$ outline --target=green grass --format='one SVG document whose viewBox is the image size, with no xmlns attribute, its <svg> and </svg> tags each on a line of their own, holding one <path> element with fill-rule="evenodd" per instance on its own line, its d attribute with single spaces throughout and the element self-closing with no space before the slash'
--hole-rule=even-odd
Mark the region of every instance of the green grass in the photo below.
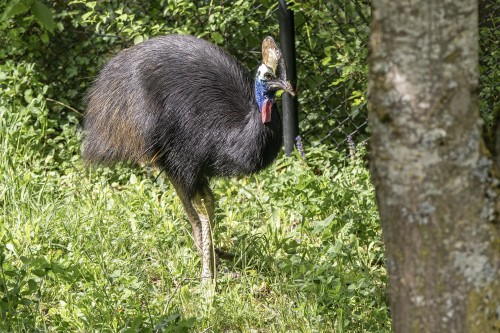
<svg viewBox="0 0 500 333">
<path fill-rule="evenodd" d="M 37 83 L 29 66 L 8 64 L 4 67 L 3 83 L 0 98 L 0 331 L 13 332 L 364 332 L 389 332 L 390 326 L 386 295 L 386 276 L 378 217 L 368 172 L 361 159 L 352 162 L 328 147 L 306 148 L 307 163 L 298 156 L 280 157 L 274 165 L 260 174 L 240 179 L 215 180 L 212 185 L 217 200 L 215 244 L 236 254 L 234 262 L 222 261 L 214 293 L 198 279 L 201 264 L 192 240 L 190 226 L 174 191 L 166 179 L 122 165 L 111 168 L 84 168 L 79 155 L 78 119 L 71 113 L 49 111 L 45 98 L 46 88 Z"/>
</svg>

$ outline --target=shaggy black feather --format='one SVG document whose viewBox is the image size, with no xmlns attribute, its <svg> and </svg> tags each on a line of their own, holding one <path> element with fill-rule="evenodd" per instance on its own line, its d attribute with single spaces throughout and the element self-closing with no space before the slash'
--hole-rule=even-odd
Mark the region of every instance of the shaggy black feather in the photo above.
<svg viewBox="0 0 500 333">
<path fill-rule="evenodd" d="M 185 35 L 171 35 L 151 39 L 121 52 L 104 66 L 87 97 L 88 108 L 84 125 L 85 135 L 83 154 L 88 161 L 103 163 L 120 160 L 153 162 L 165 171 L 169 178 L 190 197 L 212 177 L 251 174 L 268 166 L 276 158 L 282 143 L 282 130 L 281 119 L 274 104 L 270 123 L 263 124 L 255 96 L 253 79 L 246 69 L 233 57 L 220 48 L 204 40 Z"/>
</svg>

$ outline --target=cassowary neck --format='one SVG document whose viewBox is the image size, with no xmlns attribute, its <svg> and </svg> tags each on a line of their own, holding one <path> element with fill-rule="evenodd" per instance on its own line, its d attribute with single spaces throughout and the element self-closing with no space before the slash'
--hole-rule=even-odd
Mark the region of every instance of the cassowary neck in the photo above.
<svg viewBox="0 0 500 333">
<path fill-rule="evenodd" d="M 267 86 L 265 82 L 263 81 L 257 75 L 255 82 L 255 93 L 257 102 L 259 107 L 259 111 L 261 114 L 261 120 L 263 124 L 269 123 L 272 119 L 272 115 L 271 115 L 273 107 L 275 96 L 275 91 L 270 91 Z"/>
</svg>

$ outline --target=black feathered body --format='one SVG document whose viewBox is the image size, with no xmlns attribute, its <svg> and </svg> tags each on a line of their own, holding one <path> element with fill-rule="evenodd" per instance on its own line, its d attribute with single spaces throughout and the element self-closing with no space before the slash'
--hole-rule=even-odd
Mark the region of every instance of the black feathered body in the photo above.
<svg viewBox="0 0 500 333">
<path fill-rule="evenodd" d="M 254 173 L 268 166 L 276 158 L 282 142 L 282 129 L 280 116 L 274 104 L 271 121 L 263 125 L 255 96 L 254 80 L 241 64 L 222 49 L 204 40 L 184 35 L 171 35 L 152 39 L 121 52 L 106 64 L 91 89 L 87 98 L 88 107 L 85 122 L 84 158 L 92 162 L 106 162 L 123 160 L 148 163 L 152 162 L 162 168 L 173 181 L 191 195 L 212 176 L 232 176 Z"/>
</svg>

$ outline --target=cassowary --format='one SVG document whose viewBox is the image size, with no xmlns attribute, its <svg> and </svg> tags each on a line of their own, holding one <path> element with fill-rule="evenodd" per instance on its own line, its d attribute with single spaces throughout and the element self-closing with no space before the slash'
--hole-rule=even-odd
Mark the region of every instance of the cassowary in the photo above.
<svg viewBox="0 0 500 333">
<path fill-rule="evenodd" d="M 262 44 L 262 63 L 258 68 L 255 81 L 237 60 L 222 49 L 202 39 L 185 35 L 169 35 L 151 39 L 120 52 L 104 66 L 87 94 L 87 107 L 84 124 L 83 158 L 90 163 L 108 163 L 116 161 L 127 161 L 157 166 L 166 173 L 181 200 L 193 229 L 194 240 L 202 259 L 202 277 L 214 279 L 215 275 L 215 253 L 212 242 L 212 230 L 214 219 L 214 198 L 208 182 L 211 177 L 228 177 L 255 173 L 269 165 L 276 158 L 282 143 L 282 123 L 275 102 L 276 91 L 283 90 L 293 94 L 293 89 L 286 79 L 285 66 L 281 52 L 271 37 L 265 38 Z"/>
</svg>

